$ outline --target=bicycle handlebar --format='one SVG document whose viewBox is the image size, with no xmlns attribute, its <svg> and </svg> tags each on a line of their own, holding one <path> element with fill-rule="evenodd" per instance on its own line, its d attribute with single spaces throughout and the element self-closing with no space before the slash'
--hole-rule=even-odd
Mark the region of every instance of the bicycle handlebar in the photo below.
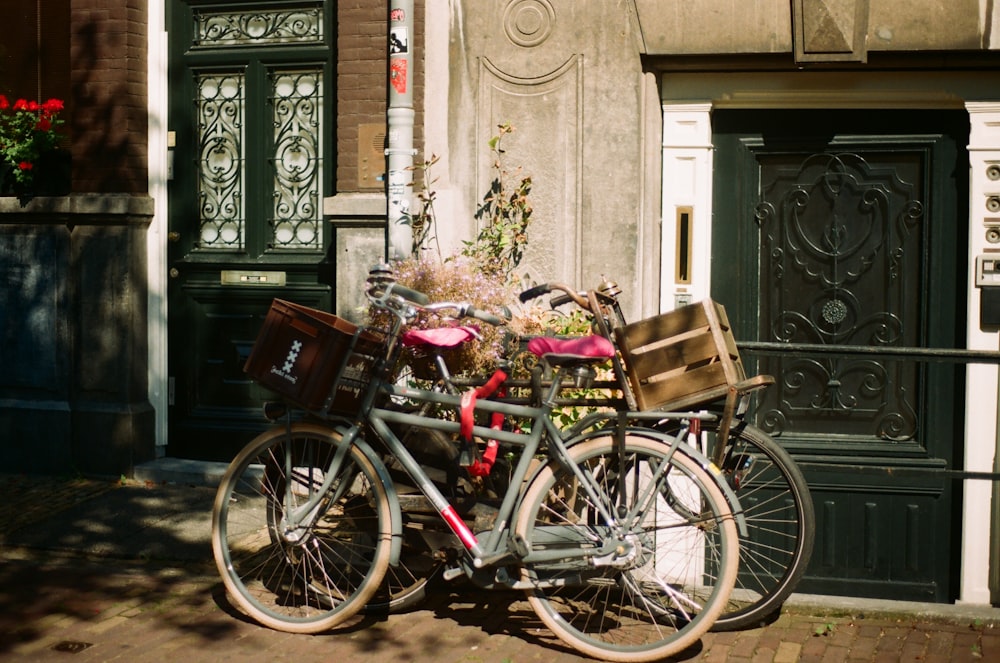
<svg viewBox="0 0 1000 663">
<path fill-rule="evenodd" d="M 548 283 L 539 285 L 533 287 L 520 293 L 519 296 L 519 300 L 523 303 L 541 296 L 550 292 L 551 292 L 552 286 Z"/>
<path fill-rule="evenodd" d="M 429 297 L 423 293 L 406 287 L 394 282 L 389 284 L 386 289 L 386 293 L 398 295 L 410 303 L 420 306 L 427 306 L 430 301 Z"/>
<path fill-rule="evenodd" d="M 564 283 L 556 282 L 551 282 L 531 288 L 520 293 L 519 298 L 521 302 L 525 302 L 556 290 L 565 293 L 554 298 L 551 303 L 553 307 L 572 302 L 578 306 L 586 310 L 590 311 L 590 306 L 585 293 L 582 294 Z"/>
<path fill-rule="evenodd" d="M 468 303 L 460 302 L 436 302 L 432 303 L 427 295 L 418 291 L 393 282 L 384 285 L 384 289 L 375 289 L 368 291 L 385 306 L 394 299 L 398 302 L 407 304 L 420 309 L 435 312 L 452 309 L 456 311 L 457 317 L 461 318 L 468 317 L 473 318 L 494 326 L 502 326 L 509 322 L 509 315 L 505 318 L 479 309 Z"/>
<path fill-rule="evenodd" d="M 484 322 L 493 326 L 503 326 L 509 321 L 485 311 L 477 309 L 470 305 L 464 309 L 464 316 L 471 317 Z"/>
</svg>

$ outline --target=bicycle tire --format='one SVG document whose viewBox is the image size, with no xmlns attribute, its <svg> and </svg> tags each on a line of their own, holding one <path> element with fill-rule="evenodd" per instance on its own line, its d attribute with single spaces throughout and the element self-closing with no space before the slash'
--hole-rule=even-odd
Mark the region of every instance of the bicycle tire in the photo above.
<svg viewBox="0 0 1000 663">
<path fill-rule="evenodd" d="M 429 590 L 439 581 L 446 567 L 456 564 L 465 549 L 460 540 L 437 513 L 429 510 L 415 513 L 402 508 L 403 528 L 402 547 L 397 565 L 388 569 L 382 586 L 364 609 L 367 614 L 394 614 L 414 609 L 423 603 Z M 466 469 L 459 464 L 460 452 L 452 436 L 433 429 L 414 428 L 401 435 L 407 448 L 441 492 L 475 530 L 477 522 L 475 508 L 485 506 L 487 511 L 500 503 L 509 481 L 509 462 L 498 457 L 490 476 L 471 478 Z M 404 503 L 408 494 L 419 496 L 419 490 L 398 461 L 386 452 L 384 462 Z"/>
<path fill-rule="evenodd" d="M 457 549 L 462 545 L 438 515 L 412 513 L 404 508 L 402 512 L 403 520 L 403 539 L 398 564 L 387 569 L 382 585 L 363 609 L 368 614 L 393 614 L 413 609 L 424 602 L 428 589 L 444 570 L 444 563 L 437 550 L 428 543 L 429 539 L 451 537 Z M 407 448 L 431 476 L 431 480 L 454 499 L 459 491 L 465 496 L 468 491 L 465 484 L 460 485 L 457 460 L 458 450 L 452 439 L 442 432 L 429 429 L 412 429 L 409 435 L 405 435 Z M 399 492 L 410 492 L 420 495 L 412 480 L 395 458 L 386 452 L 384 462 Z"/>
<path fill-rule="evenodd" d="M 800 469 L 786 450 L 765 432 L 749 424 L 741 424 L 732 431 L 721 470 L 737 497 L 747 526 L 748 536 L 740 540 L 740 573 L 723 615 L 716 620 L 712 630 L 721 631 L 736 630 L 763 625 L 777 612 L 796 587 L 807 569 L 813 551 L 816 524 L 814 506 L 808 485 Z M 749 469 L 741 469 L 742 461 L 751 460 Z"/>
<path fill-rule="evenodd" d="M 722 611 L 738 574 L 739 534 L 729 504 L 715 477 L 681 448 L 673 451 L 660 440 L 629 434 L 624 438 L 623 457 L 612 435 L 585 440 L 569 447 L 567 462 L 583 468 L 600 488 L 601 498 L 627 529 L 617 562 L 604 566 L 569 558 L 543 563 L 523 562 L 521 579 L 534 585 L 526 594 L 537 615 L 562 641 L 582 653 L 601 660 L 633 663 L 656 660 L 681 652 L 702 637 Z M 527 551 L 557 552 L 560 545 L 575 549 L 603 538 L 592 501 L 585 494 L 567 465 L 554 461 L 545 465 L 526 488 L 515 525 L 515 541 Z M 633 501 L 666 462 L 655 489 L 638 508 Z M 671 507 L 670 500 L 685 500 L 682 508 Z M 625 482 L 633 489 L 622 495 Z"/>
<path fill-rule="evenodd" d="M 349 447 L 330 491 L 305 523 L 294 528 L 283 525 L 287 499 L 292 507 L 304 505 L 323 482 L 332 457 L 345 444 L 337 432 L 315 424 L 297 423 L 261 433 L 236 456 L 223 475 L 213 507 L 212 530 L 213 556 L 226 589 L 239 608 L 261 624 L 277 630 L 294 633 L 319 633 L 344 623 L 362 608 L 379 586 L 390 561 L 391 518 L 387 494 L 371 459 L 356 444 Z"/>
</svg>

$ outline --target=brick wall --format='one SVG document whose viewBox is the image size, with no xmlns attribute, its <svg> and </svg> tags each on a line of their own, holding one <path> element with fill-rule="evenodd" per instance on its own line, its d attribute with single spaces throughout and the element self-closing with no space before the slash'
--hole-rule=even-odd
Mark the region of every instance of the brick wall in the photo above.
<svg viewBox="0 0 1000 663">
<path fill-rule="evenodd" d="M 337 159 L 336 192 L 358 192 L 358 140 L 359 126 L 363 124 L 385 124 L 387 111 L 388 3 L 383 0 L 348 0 L 337 3 L 338 42 L 337 85 L 337 132 L 336 143 Z M 423 136 L 422 128 L 423 116 L 421 105 L 424 85 L 423 48 L 424 4 L 422 0 L 414 0 L 414 47 L 413 95 L 415 110 L 414 144 L 419 151 Z M 422 159 L 419 153 L 415 160 Z"/>
<path fill-rule="evenodd" d="M 43 11 L 39 12 L 39 6 L 32 2 L 11 2 L 0 11 L 0 17 L 4 22 L 4 35 L 0 50 L 0 94 L 4 94 L 11 100 L 22 98 L 42 101 L 51 98 L 67 99 L 69 92 L 69 12 L 70 0 L 46 0 Z"/>
<path fill-rule="evenodd" d="M 142 193 L 147 192 L 147 63 L 146 0 L 71 0 L 70 44 L 71 112 L 68 117 L 72 138 L 73 192 Z"/>
</svg>

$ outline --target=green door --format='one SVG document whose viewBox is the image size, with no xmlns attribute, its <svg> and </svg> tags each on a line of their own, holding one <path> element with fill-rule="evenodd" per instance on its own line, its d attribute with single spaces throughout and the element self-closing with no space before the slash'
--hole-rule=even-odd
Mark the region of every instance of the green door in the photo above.
<svg viewBox="0 0 1000 663">
<path fill-rule="evenodd" d="M 169 130 L 173 133 L 172 176 L 169 189 L 169 338 L 170 404 L 168 456 L 227 461 L 265 424 L 259 406 L 268 395 L 245 378 L 243 366 L 272 298 L 278 297 L 329 310 L 333 304 L 328 250 L 331 242 L 322 218 L 322 199 L 332 180 L 330 149 L 332 62 L 330 2 L 212 2 L 176 0 L 169 4 L 170 56 L 170 99 Z"/>
<path fill-rule="evenodd" d="M 897 347 L 955 348 L 964 345 L 968 121 L 965 112 L 807 111 L 719 111 L 713 116 L 715 149 L 712 295 L 725 304 L 741 339 L 784 343 L 789 353 L 744 353 L 760 372 L 776 376 L 776 384 L 757 399 L 755 422 L 778 439 L 803 466 L 813 494 L 818 521 L 815 554 L 799 591 L 926 601 L 950 601 L 956 596 L 959 484 L 943 478 L 939 470 L 961 464 L 963 367 L 870 354 L 870 349 Z M 802 345 L 865 347 L 867 354 L 808 352 Z"/>
</svg>

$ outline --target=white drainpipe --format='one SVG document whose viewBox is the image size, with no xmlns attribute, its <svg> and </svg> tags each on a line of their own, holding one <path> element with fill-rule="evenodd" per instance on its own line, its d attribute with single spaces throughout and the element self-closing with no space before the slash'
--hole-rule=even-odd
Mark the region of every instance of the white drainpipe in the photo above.
<svg viewBox="0 0 1000 663">
<path fill-rule="evenodd" d="M 390 0 L 388 51 L 389 55 L 389 75 L 387 127 L 388 145 L 386 152 L 388 159 L 388 259 L 399 260 L 410 255 L 412 248 L 412 230 L 410 214 L 413 174 L 412 168 L 414 155 L 413 140 L 414 113 L 413 104 L 413 0 Z"/>
</svg>

